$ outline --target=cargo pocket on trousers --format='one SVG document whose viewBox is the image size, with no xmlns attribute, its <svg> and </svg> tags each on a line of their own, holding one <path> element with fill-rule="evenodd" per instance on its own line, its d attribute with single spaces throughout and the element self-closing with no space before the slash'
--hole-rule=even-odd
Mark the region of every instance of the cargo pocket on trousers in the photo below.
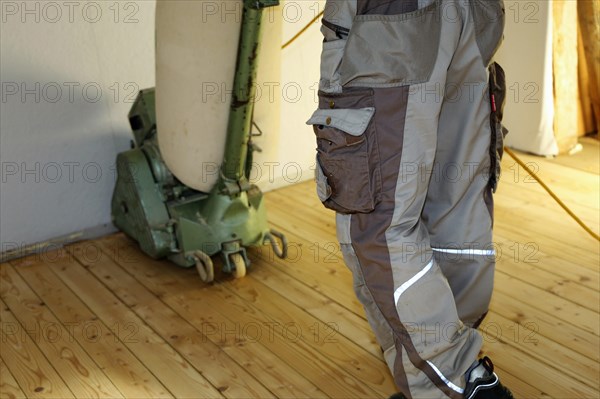
<svg viewBox="0 0 600 399">
<path fill-rule="evenodd" d="M 482 57 L 484 66 L 488 66 L 502 42 L 505 23 L 505 10 L 503 0 L 472 0 L 470 3 L 474 21 L 476 41 Z"/>
<path fill-rule="evenodd" d="M 328 208 L 344 214 L 359 213 L 368 213 L 373 211 L 380 198 L 381 184 L 381 176 L 379 170 L 379 162 L 377 158 L 373 119 L 375 111 L 373 107 L 354 109 L 320 109 L 315 112 L 307 123 L 313 126 L 317 141 L 317 193 L 322 203 Z"/>
<path fill-rule="evenodd" d="M 370 14 L 356 16 L 349 34 L 340 68 L 341 82 L 344 87 L 394 87 L 422 83 L 429 81 L 437 59 L 441 30 L 440 2 L 436 1 L 424 8 L 411 12 L 392 15 Z"/>
<path fill-rule="evenodd" d="M 489 68 L 489 92 L 491 108 L 490 120 L 491 130 L 490 156 L 491 160 L 489 185 L 494 193 L 496 191 L 500 177 L 501 171 L 501 160 L 503 155 L 504 141 L 508 131 L 502 124 L 503 115 L 506 93 L 506 83 L 504 70 L 496 63 L 492 63 Z"/>
</svg>

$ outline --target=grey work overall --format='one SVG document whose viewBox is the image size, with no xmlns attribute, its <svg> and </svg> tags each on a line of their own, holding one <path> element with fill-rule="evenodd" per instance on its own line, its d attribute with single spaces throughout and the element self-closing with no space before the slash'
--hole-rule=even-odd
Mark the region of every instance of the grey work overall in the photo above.
<svg viewBox="0 0 600 399">
<path fill-rule="evenodd" d="M 354 288 L 383 351 L 398 388 L 409 398 L 463 398 L 465 373 L 477 358 L 483 339 L 475 328 L 486 314 L 492 293 L 495 256 L 492 240 L 493 209 L 492 194 L 497 183 L 504 130 L 500 123 L 504 96 L 504 73 L 492 59 L 503 37 L 504 13 L 502 0 L 345 0 L 327 1 L 321 30 L 325 38 L 322 51 L 319 108 L 306 123 L 313 125 L 317 138 L 317 192 L 324 205 L 337 211 L 337 234 L 347 266 L 353 271 Z"/>
</svg>

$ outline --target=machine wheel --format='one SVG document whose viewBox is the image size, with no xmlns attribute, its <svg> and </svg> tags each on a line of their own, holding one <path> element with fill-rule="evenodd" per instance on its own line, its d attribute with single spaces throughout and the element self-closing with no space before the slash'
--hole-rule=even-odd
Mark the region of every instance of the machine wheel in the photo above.
<svg viewBox="0 0 600 399">
<path fill-rule="evenodd" d="M 196 266 L 197 270 L 202 281 L 206 283 L 210 283 L 214 281 L 214 266 L 211 258 L 206 254 L 200 251 L 195 252 Z"/>
<path fill-rule="evenodd" d="M 230 255 L 230 259 L 234 267 L 232 271 L 233 276 L 236 278 L 241 278 L 245 276 L 246 274 L 246 262 L 243 256 L 239 253 L 235 253 Z"/>
</svg>

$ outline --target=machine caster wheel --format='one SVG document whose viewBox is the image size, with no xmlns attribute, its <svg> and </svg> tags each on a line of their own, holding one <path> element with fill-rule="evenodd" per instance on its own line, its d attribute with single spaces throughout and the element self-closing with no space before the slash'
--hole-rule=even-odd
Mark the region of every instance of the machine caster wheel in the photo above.
<svg viewBox="0 0 600 399">
<path fill-rule="evenodd" d="M 214 281 L 214 266 L 211 258 L 206 253 L 197 250 L 194 254 L 196 265 L 197 270 L 202 281 L 206 283 L 210 283 Z"/>
<path fill-rule="evenodd" d="M 246 274 L 247 267 L 246 262 L 243 256 L 239 253 L 235 253 L 230 255 L 230 259 L 234 267 L 232 271 L 233 276 L 237 279 L 240 278 L 244 277 Z"/>
</svg>

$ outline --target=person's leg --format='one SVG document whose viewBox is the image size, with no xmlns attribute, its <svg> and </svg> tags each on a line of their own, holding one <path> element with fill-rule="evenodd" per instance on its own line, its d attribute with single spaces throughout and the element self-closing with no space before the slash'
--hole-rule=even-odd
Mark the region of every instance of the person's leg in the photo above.
<svg viewBox="0 0 600 399">
<path fill-rule="evenodd" d="M 421 100 L 427 86 L 419 88 L 374 89 L 375 120 L 382 176 L 382 199 L 374 211 L 367 214 L 337 215 L 338 236 L 346 263 L 354 272 L 357 295 L 365 307 L 367 316 L 384 351 L 385 358 L 398 386 L 407 397 L 443 398 L 448 396 L 460 399 L 465 385 L 464 374 L 477 357 L 481 346 L 481 339 L 477 333 L 462 324 L 457 313 L 452 292 L 430 249 L 428 233 L 420 218 L 427 191 L 427 182 L 416 168 L 433 164 L 437 119 L 435 108 L 441 104 L 431 101 L 427 106 Z"/>
<path fill-rule="evenodd" d="M 337 217 L 337 232 L 346 263 L 354 273 L 356 292 L 364 307 L 398 386 L 406 397 L 463 398 L 467 383 L 465 375 L 477 358 L 482 343 L 481 336 L 473 329 L 463 324 L 457 310 L 454 294 L 432 251 L 428 229 L 422 216 L 429 190 L 429 171 L 433 169 L 438 141 L 438 123 L 442 114 L 443 92 L 449 69 L 462 45 L 468 44 L 460 35 L 468 28 L 471 3 L 458 1 L 438 2 L 422 10 L 394 15 L 356 15 L 339 69 L 344 93 L 332 94 L 320 93 L 319 109 L 308 122 L 315 125 L 319 150 L 318 187 L 319 196 L 326 205 L 341 212 Z M 358 9 L 378 10 L 367 6 Z"/>
<path fill-rule="evenodd" d="M 417 39 L 406 60 L 399 54 L 400 68 L 423 75 L 395 87 L 372 89 L 372 102 L 357 103 L 354 99 L 345 103 L 344 96 L 321 97 L 322 109 L 335 102 L 335 108 L 375 108 L 374 126 L 381 183 L 380 201 L 371 213 L 339 214 L 337 218 L 338 234 L 345 260 L 355 274 L 355 288 L 377 337 L 384 350 L 385 357 L 398 386 L 407 397 L 462 398 L 465 385 L 464 374 L 477 358 L 481 345 L 480 335 L 462 323 L 457 312 L 453 294 L 431 250 L 428 231 L 421 218 L 429 183 L 424 170 L 432 168 L 436 151 L 438 124 L 442 103 L 440 87 L 444 86 L 448 67 L 459 44 L 463 20 L 449 21 L 443 19 L 441 2 L 428 9 L 436 15 L 432 19 L 422 18 L 418 11 L 413 21 L 405 14 L 397 20 L 381 19 L 396 24 L 391 28 L 398 29 L 395 39 L 410 42 L 415 33 L 428 35 L 427 48 L 420 47 Z M 379 40 L 385 40 L 375 31 L 381 28 L 381 21 L 375 19 L 379 26 L 355 23 L 347 45 L 351 52 L 359 40 L 371 34 Z M 361 60 L 354 59 L 351 64 L 342 65 L 342 76 L 346 82 L 353 77 L 352 70 L 363 71 L 369 68 L 361 65 Z M 431 68 L 413 68 L 413 63 L 428 62 L 432 51 L 434 56 Z M 364 50 L 356 52 L 356 57 L 370 58 Z"/>
<path fill-rule="evenodd" d="M 486 3 L 472 2 L 464 10 L 469 21 L 477 20 L 478 24 L 470 23 L 465 25 L 460 42 L 448 71 L 439 122 L 435 160 L 423 214 L 423 220 L 429 233 L 434 255 L 452 289 L 460 319 L 467 325 L 477 327 L 487 312 L 492 292 L 495 260 L 492 239 L 493 208 L 490 178 L 493 157 L 496 153 L 495 149 L 496 141 L 491 128 L 492 103 L 488 85 L 489 79 L 488 64 L 501 38 L 502 17 L 501 2 L 491 2 Z M 486 35 L 475 31 L 476 26 L 483 26 L 484 20 L 492 31 Z M 493 105 L 499 107 L 501 99 L 497 98 Z"/>
</svg>

